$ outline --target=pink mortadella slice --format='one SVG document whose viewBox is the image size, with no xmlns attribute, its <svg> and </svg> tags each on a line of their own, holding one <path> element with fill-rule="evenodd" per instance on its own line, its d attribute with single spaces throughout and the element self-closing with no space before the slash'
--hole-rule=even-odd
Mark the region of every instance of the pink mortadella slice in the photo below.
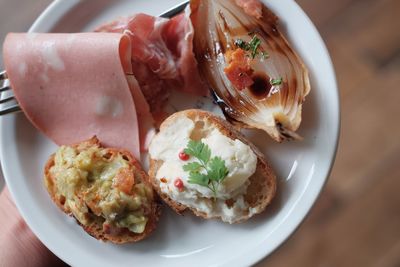
<svg viewBox="0 0 400 267">
<path fill-rule="evenodd" d="M 47 136 L 59 145 L 70 145 L 90 138 L 96 135 L 105 146 L 120 148 L 129 150 L 136 158 L 140 158 L 139 128 L 135 105 L 125 73 L 130 71 L 131 44 L 129 39 L 126 35 L 114 33 L 41 34 L 32 33 L 24 34 L 10 33 L 4 42 L 3 53 L 5 67 L 15 95 L 23 111 L 32 123 Z"/>
<path fill-rule="evenodd" d="M 155 125 L 154 127 L 155 122 L 153 117 L 150 111 L 150 107 L 143 94 L 139 84 L 134 75 L 128 75 L 127 79 L 136 107 L 136 112 L 138 120 L 139 126 L 140 152 L 147 152 L 150 142 L 152 138 L 155 134 Z"/>
</svg>

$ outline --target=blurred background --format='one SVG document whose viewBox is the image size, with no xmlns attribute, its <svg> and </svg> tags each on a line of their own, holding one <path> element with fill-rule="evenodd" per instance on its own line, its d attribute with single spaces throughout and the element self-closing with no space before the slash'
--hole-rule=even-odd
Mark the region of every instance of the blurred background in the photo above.
<svg viewBox="0 0 400 267">
<path fill-rule="evenodd" d="M 341 137 L 336 162 L 328 183 L 310 214 L 294 235 L 278 250 L 269 257 L 260 262 L 257 266 L 311 266 L 372 266 L 393 267 L 400 266 L 400 121 L 400 110 L 400 0 L 296 0 L 315 24 L 326 43 L 335 66 L 341 96 L 342 124 Z M 0 0 L 0 41 L 11 31 L 26 31 L 35 19 L 51 1 L 45 0 L 26 1 L 22 0 Z M 0 57 L 0 69 L 3 62 Z"/>
</svg>

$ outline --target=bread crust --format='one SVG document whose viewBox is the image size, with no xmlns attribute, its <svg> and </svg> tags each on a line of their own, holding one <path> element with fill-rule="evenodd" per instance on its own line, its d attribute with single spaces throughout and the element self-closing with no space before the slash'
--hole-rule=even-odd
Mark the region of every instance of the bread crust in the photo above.
<svg viewBox="0 0 400 267">
<path fill-rule="evenodd" d="M 244 217 L 240 220 L 234 221 L 236 223 L 245 221 L 254 215 L 262 212 L 270 204 L 276 193 L 277 182 L 276 181 L 276 176 L 271 167 L 268 163 L 265 157 L 256 146 L 246 139 L 244 135 L 239 132 L 235 127 L 226 121 L 210 112 L 196 109 L 190 109 L 175 113 L 166 119 L 160 126 L 160 133 L 164 129 L 174 124 L 177 118 L 181 116 L 185 116 L 193 121 L 199 120 L 210 123 L 224 135 L 232 139 L 237 139 L 250 147 L 257 157 L 257 165 L 255 173 L 249 178 L 250 183 L 244 196 L 245 201 L 249 204 L 249 207 L 257 210 L 257 211 Z M 173 200 L 165 193 L 161 191 L 160 183 L 156 176 L 158 170 L 161 166 L 163 162 L 159 160 L 155 160 L 150 157 L 150 165 L 149 174 L 152 185 L 162 200 L 176 212 L 180 214 L 187 210 L 191 211 L 196 215 L 205 219 L 210 219 L 212 218 L 221 219 L 220 216 L 214 217 L 190 207 L 184 205 Z"/>
<path fill-rule="evenodd" d="M 94 220 L 90 225 L 82 225 L 74 216 L 70 209 L 64 205 L 65 199 L 58 197 L 55 181 L 56 177 L 51 175 L 50 168 L 55 164 L 54 160 L 55 154 L 52 154 L 46 164 L 44 170 L 44 180 L 45 186 L 53 202 L 66 214 L 76 219 L 76 221 L 87 233 L 98 240 L 107 241 L 117 244 L 136 242 L 145 238 L 153 232 L 157 225 L 161 212 L 161 204 L 157 194 L 154 193 L 154 200 L 151 205 L 151 210 L 148 221 L 146 224 L 145 230 L 141 234 L 134 233 L 125 228 L 120 229 L 117 233 L 104 233 L 102 222 Z M 114 153 L 119 154 L 128 159 L 129 164 L 134 165 L 137 172 L 139 172 L 139 175 L 135 175 L 135 177 L 139 176 L 143 178 L 142 182 L 150 185 L 150 180 L 148 175 L 142 168 L 139 162 L 128 151 L 114 148 L 108 148 L 108 152 L 112 154 Z M 73 145 L 73 147 L 79 147 L 98 145 L 101 149 L 103 147 L 95 136 L 93 138 L 78 144 Z M 93 214 L 87 214 L 90 216 L 97 217 Z"/>
</svg>

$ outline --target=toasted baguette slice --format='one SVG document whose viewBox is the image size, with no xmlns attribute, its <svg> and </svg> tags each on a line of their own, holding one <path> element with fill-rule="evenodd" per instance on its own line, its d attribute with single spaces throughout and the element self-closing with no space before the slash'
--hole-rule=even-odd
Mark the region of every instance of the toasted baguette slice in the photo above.
<svg viewBox="0 0 400 267">
<path fill-rule="evenodd" d="M 182 116 L 187 117 L 195 123 L 195 127 L 191 135 L 195 139 L 203 138 L 209 131 L 216 128 L 224 135 L 233 140 L 237 139 L 250 147 L 257 157 L 256 171 L 249 179 L 249 184 L 246 191 L 243 196 L 244 201 L 248 205 L 248 209 L 241 214 L 236 218 L 224 220 L 222 216 L 217 216 L 214 214 L 208 214 L 193 207 L 188 206 L 174 200 L 166 193 L 161 190 L 160 183 L 160 179 L 156 178 L 157 173 L 164 161 L 160 160 L 156 160 L 150 157 L 150 168 L 149 173 L 153 186 L 163 200 L 174 210 L 180 214 L 186 210 L 190 210 L 196 215 L 206 219 L 216 218 L 221 219 L 226 222 L 233 223 L 241 222 L 245 221 L 254 215 L 262 212 L 268 206 L 275 195 L 276 191 L 276 176 L 264 156 L 255 145 L 250 142 L 228 122 L 217 116 L 209 112 L 193 109 L 175 113 L 165 120 L 161 125 L 159 134 L 171 127 L 176 131 L 181 130 L 176 128 L 175 122 Z M 214 200 L 211 198 L 199 197 L 210 206 Z M 237 200 L 229 199 L 224 201 L 229 207 Z"/>
<path fill-rule="evenodd" d="M 148 175 L 143 170 L 138 161 L 134 159 L 130 152 L 118 149 L 110 148 L 106 148 L 105 158 L 110 159 L 118 155 L 122 156 L 123 160 L 127 162 L 133 172 L 134 184 L 142 183 L 150 188 L 150 207 L 147 207 L 146 215 L 148 219 L 144 231 L 140 233 L 131 232 L 128 228 L 118 227 L 106 227 L 102 224 L 106 221 L 99 211 L 95 212 L 93 210 L 98 200 L 94 200 L 90 203 L 85 202 L 84 197 L 84 193 L 77 190 L 75 190 L 76 197 L 81 201 L 80 203 L 87 209 L 87 213 L 84 213 L 84 219 L 87 223 L 82 223 L 82 218 L 78 218 L 67 204 L 68 200 L 60 191 L 57 185 L 58 176 L 52 175 L 51 167 L 55 166 L 55 154 L 51 155 L 45 166 L 44 175 L 44 182 L 52 200 L 63 212 L 75 218 L 78 224 L 82 226 L 85 231 L 90 235 L 99 240 L 112 242 L 118 244 L 132 242 L 136 242 L 145 238 L 155 229 L 160 216 L 161 208 L 159 199 L 151 187 Z M 100 149 L 104 149 L 97 138 L 94 137 L 86 141 L 72 146 L 80 152 L 82 152 L 90 148 L 96 147 Z M 116 178 L 113 178 L 113 187 Z"/>
</svg>

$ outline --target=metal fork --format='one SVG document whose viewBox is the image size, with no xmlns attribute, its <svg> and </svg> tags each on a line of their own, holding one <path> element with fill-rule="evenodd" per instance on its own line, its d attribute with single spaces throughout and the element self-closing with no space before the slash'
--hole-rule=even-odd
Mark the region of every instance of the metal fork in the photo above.
<svg viewBox="0 0 400 267">
<path fill-rule="evenodd" d="M 6 71 L 2 71 L 0 74 L 0 116 L 8 114 L 17 112 L 21 110 L 18 103 L 15 98 L 11 87 L 8 78 Z M 189 1 L 186 1 L 166 11 L 158 16 L 165 18 L 170 18 L 182 12 L 187 5 Z"/>
<path fill-rule="evenodd" d="M 20 111 L 20 107 L 15 99 L 9 83 L 6 71 L 2 71 L 1 73 L 0 71 L 0 86 L 1 84 L 0 91 L 0 116 L 3 115 L 15 112 Z"/>
</svg>

